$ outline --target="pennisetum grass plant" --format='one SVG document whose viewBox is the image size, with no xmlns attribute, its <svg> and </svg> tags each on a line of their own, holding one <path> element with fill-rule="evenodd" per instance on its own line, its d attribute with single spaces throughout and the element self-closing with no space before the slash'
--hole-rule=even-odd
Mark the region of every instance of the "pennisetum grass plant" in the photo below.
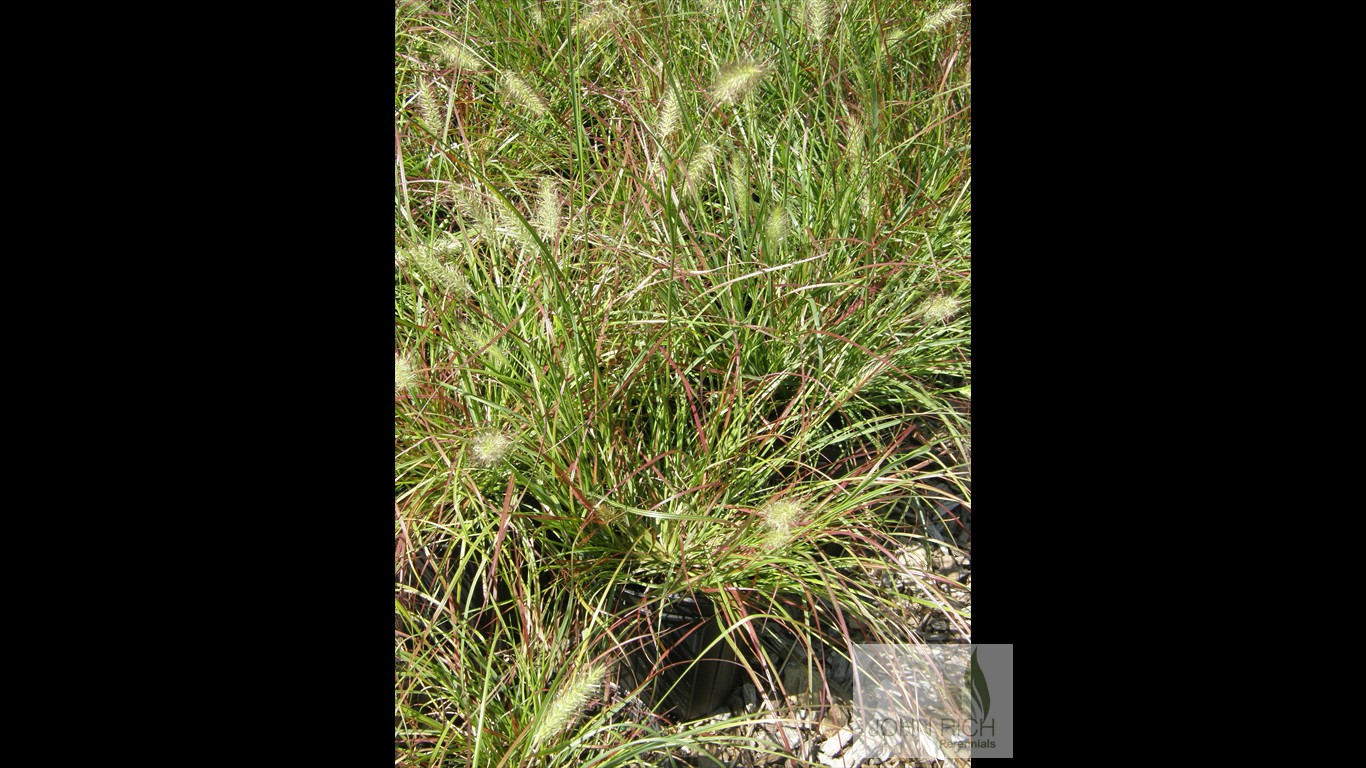
<svg viewBox="0 0 1366 768">
<path fill-rule="evenodd" d="M 786 743 L 777 725 L 842 700 L 837 668 L 857 643 L 971 639 L 971 235 L 970 8 L 959 3 L 798 0 L 791 4 L 547 1 L 436 0 L 396 9 L 395 319 L 396 761 L 438 766 L 663 766 L 703 751 L 724 762 L 813 755 Z M 745 712 L 737 689 L 707 697 L 721 658 L 760 694 L 756 711 Z M 814 722 L 792 726 L 803 740 L 821 739 Z M 705 704 L 720 720 L 684 716 Z"/>
</svg>

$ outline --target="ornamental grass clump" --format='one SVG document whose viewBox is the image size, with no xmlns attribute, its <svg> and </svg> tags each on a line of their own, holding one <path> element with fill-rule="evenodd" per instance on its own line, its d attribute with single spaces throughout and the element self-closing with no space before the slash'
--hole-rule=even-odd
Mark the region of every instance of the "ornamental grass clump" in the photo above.
<svg viewBox="0 0 1366 768">
<path fill-rule="evenodd" d="M 787 694 L 821 690 L 804 708 L 852 707 L 847 651 L 855 644 L 971 642 L 971 48 L 968 0 L 884 4 L 818 0 L 698 0 L 645 4 L 630 0 L 471 0 L 396 9 L 393 184 L 395 229 L 395 758 L 398 765 L 553 768 L 651 766 L 714 755 L 729 766 L 832 755 L 842 739 L 798 722 Z M 963 3 L 955 19 L 922 34 L 933 12 Z"/>
</svg>

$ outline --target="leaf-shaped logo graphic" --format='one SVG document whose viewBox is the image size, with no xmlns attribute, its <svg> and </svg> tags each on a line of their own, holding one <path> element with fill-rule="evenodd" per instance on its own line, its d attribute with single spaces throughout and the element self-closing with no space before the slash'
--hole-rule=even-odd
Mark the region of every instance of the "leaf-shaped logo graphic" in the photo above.
<svg viewBox="0 0 1366 768">
<path fill-rule="evenodd" d="M 970 684 L 974 709 L 978 710 L 977 719 L 979 723 L 985 719 L 988 713 L 990 705 L 990 699 L 989 692 L 985 677 L 981 669 L 978 659 L 978 649 L 974 648 L 971 655 L 970 666 Z"/>
</svg>

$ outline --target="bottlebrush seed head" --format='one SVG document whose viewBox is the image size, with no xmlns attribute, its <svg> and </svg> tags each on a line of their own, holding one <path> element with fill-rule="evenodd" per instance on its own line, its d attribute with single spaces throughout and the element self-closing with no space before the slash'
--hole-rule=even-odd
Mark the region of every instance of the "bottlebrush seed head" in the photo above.
<svg viewBox="0 0 1366 768">
<path fill-rule="evenodd" d="M 929 15 L 922 26 L 922 31 L 927 32 L 933 32 L 956 19 L 965 8 L 964 4 L 960 2 L 956 2 L 937 11 Z"/>
<path fill-rule="evenodd" d="M 761 82 L 767 71 L 763 65 L 747 61 L 739 61 L 731 64 L 722 69 L 712 86 L 712 93 L 715 99 L 722 103 L 737 104 L 744 100 L 757 86 Z"/>
<path fill-rule="evenodd" d="M 409 359 L 401 355 L 396 355 L 396 371 L 395 375 L 396 385 L 396 393 L 404 391 L 416 384 L 418 382 L 418 378 Z"/>
<path fill-rule="evenodd" d="M 538 746 L 547 739 L 558 734 L 574 721 L 599 690 L 605 677 L 606 669 L 603 664 L 597 664 L 575 674 L 562 685 L 547 708 L 533 733 L 532 740 L 533 747 Z"/>
<path fill-rule="evenodd" d="M 507 456 L 513 444 L 512 439 L 501 431 L 494 429 L 486 429 L 478 432 L 471 438 L 469 445 L 469 453 L 474 462 L 480 466 L 489 467 L 497 463 Z"/>
<path fill-rule="evenodd" d="M 512 101 L 521 105 L 528 111 L 538 118 L 545 116 L 549 113 L 549 103 L 528 81 L 519 75 L 511 72 L 504 72 L 502 78 L 502 84 L 505 95 Z"/>
<path fill-rule="evenodd" d="M 957 315 L 963 303 L 955 297 L 940 294 L 929 298 L 920 307 L 920 314 L 930 321 L 939 322 L 947 322 Z"/>
</svg>

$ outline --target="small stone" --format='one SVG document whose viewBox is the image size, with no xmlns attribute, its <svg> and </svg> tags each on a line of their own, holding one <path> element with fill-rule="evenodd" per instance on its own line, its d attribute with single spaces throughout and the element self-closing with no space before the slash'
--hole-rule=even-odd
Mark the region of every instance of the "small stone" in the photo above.
<svg viewBox="0 0 1366 768">
<path fill-rule="evenodd" d="M 747 682 L 742 685 L 740 690 L 742 699 L 744 712 L 750 714 L 757 710 L 758 701 L 757 690 L 751 682 Z"/>
</svg>

